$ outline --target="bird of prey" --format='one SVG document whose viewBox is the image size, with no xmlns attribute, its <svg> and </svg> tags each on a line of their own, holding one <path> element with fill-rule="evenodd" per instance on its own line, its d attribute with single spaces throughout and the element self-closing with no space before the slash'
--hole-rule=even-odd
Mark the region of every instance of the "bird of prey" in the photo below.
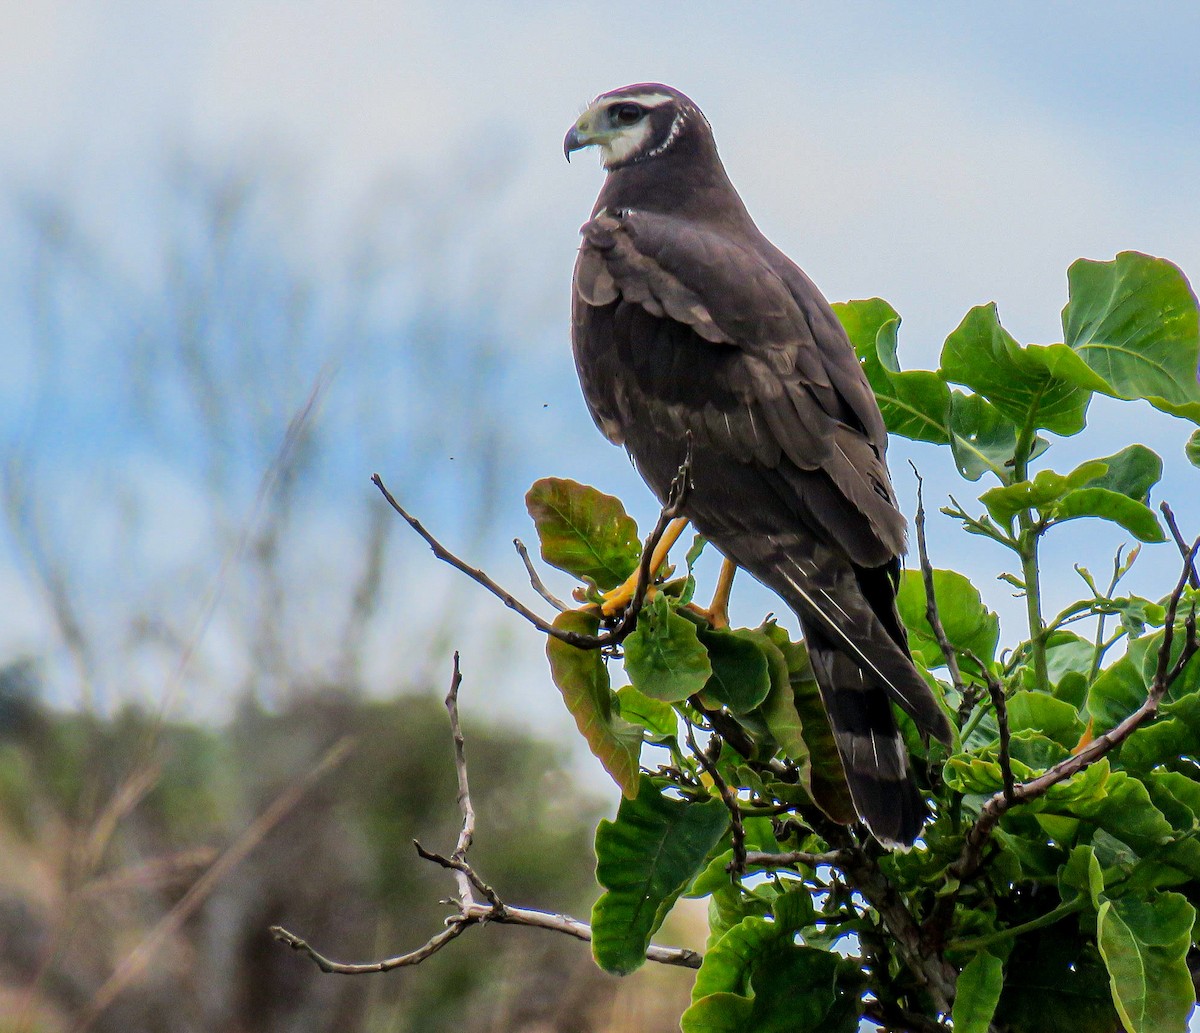
<svg viewBox="0 0 1200 1033">
<path fill-rule="evenodd" d="M 612 442 L 625 447 L 652 490 L 663 501 L 692 441 L 692 483 L 683 512 L 726 558 L 775 591 L 795 611 L 802 628 L 857 812 L 881 843 L 909 846 L 920 832 L 927 808 L 912 778 L 891 700 L 906 710 L 922 733 L 951 742 L 948 718 L 912 661 L 895 600 L 907 532 L 885 467 L 886 430 L 877 404 L 844 329 L 813 281 L 758 231 L 720 161 L 710 125 L 695 103 L 675 88 L 648 82 L 599 95 L 565 135 L 564 152 L 598 146 L 607 175 L 583 237 L 573 276 L 572 347 L 584 395 L 596 424 Z"/>
</svg>

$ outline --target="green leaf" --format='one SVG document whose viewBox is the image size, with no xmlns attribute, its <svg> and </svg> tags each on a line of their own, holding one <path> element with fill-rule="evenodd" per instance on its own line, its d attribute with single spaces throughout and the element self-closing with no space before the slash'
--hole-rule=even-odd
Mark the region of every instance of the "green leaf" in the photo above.
<svg viewBox="0 0 1200 1033">
<path fill-rule="evenodd" d="M 832 306 L 848 333 L 875 395 L 888 430 L 892 433 L 915 440 L 944 444 L 950 441 L 948 423 L 950 401 L 948 387 L 938 375 L 930 371 L 901 371 L 896 354 L 899 317 L 887 302 L 877 298 L 836 304 Z"/>
<path fill-rule="evenodd" d="M 812 776 L 808 744 L 805 742 L 803 726 L 796 705 L 787 661 L 782 651 L 762 628 L 752 632 L 768 662 L 770 689 L 761 706 L 761 711 L 769 730 L 787 758 L 795 764 L 800 774 L 800 781 L 811 794 Z"/>
<path fill-rule="evenodd" d="M 987 399 L 1006 417 L 1020 427 L 1031 421 L 1035 428 L 1043 428 L 1062 435 L 1071 435 L 1083 429 L 1090 389 L 1079 386 L 1080 372 L 1062 353 L 1043 348 L 1023 348 L 1001 327 L 994 303 L 973 308 L 946 341 L 942 352 L 940 373 L 944 379 L 970 388 Z"/>
<path fill-rule="evenodd" d="M 1185 454 L 1190 463 L 1194 466 L 1200 467 L 1200 430 L 1196 430 L 1190 436 L 1188 441 L 1185 446 Z"/>
<path fill-rule="evenodd" d="M 1117 1021 L 1108 988 L 1107 974 L 1093 942 L 1081 938 L 1075 923 L 1060 922 L 1052 926 L 1017 938 L 1008 959 L 1003 991 L 996 1016 L 998 1024 L 1017 1033 L 1063 1033 L 1068 1030 L 1085 1033 L 1116 1033 Z"/>
<path fill-rule="evenodd" d="M 697 636 L 707 653 L 712 673 L 700 696 L 707 707 L 714 708 L 724 704 L 732 713 L 741 714 L 751 711 L 766 699 L 771 686 L 767 657 L 754 637 L 754 633 L 746 629 L 732 630 L 700 630 Z"/>
<path fill-rule="evenodd" d="M 951 396 L 950 419 L 951 448 L 960 473 L 968 480 L 976 481 L 986 472 L 990 471 L 1004 483 L 1009 479 L 1019 431 L 1015 423 L 979 395 L 953 390 Z M 1035 436 L 1030 458 L 1036 458 L 1048 448 L 1048 442 L 1042 436 Z"/>
<path fill-rule="evenodd" d="M 789 932 L 776 923 L 750 916 L 728 931 L 706 954 L 692 991 L 693 1004 L 681 1018 L 682 1033 L 853 1033 L 858 1027 L 858 998 L 838 988 L 839 957 L 834 953 L 793 943 Z"/>
<path fill-rule="evenodd" d="M 535 482 L 526 495 L 526 506 L 540 537 L 542 558 L 551 565 L 593 583 L 602 590 L 608 590 L 622 583 L 637 567 L 641 552 L 636 523 L 626 513 L 620 501 L 593 488 L 567 479 L 545 478 Z"/>
<path fill-rule="evenodd" d="M 601 820 L 596 833 L 597 879 L 605 891 L 592 910 L 593 952 L 599 967 L 617 974 L 628 974 L 642 965 L 651 938 L 683 890 L 691 882 L 729 825 L 729 814 L 721 800 L 690 802 L 663 796 L 648 777 L 642 775 L 636 799 L 622 798 L 615 821 Z"/>
<path fill-rule="evenodd" d="M 1085 728 L 1079 718 L 1076 708 L 1067 703 L 1041 692 L 1018 691 L 1007 702 L 1010 730 L 1014 732 L 1026 729 L 1036 730 L 1069 749 L 1077 745 Z"/>
<path fill-rule="evenodd" d="M 1050 515 L 1055 522 L 1063 522 L 1080 517 L 1094 516 L 1116 523 L 1124 528 L 1141 541 L 1154 543 L 1166 541 L 1166 536 L 1154 512 L 1143 503 L 1122 493 L 1098 487 L 1086 487 L 1068 493 L 1053 508 Z"/>
<path fill-rule="evenodd" d="M 1101 672 L 1089 690 L 1087 701 L 1087 710 L 1094 720 L 1094 730 L 1097 735 L 1109 730 L 1140 706 L 1146 697 L 1147 687 L 1138 665 L 1125 655 Z"/>
<path fill-rule="evenodd" d="M 632 685 L 627 685 L 617 690 L 616 695 L 621 718 L 634 724 L 640 725 L 658 739 L 666 739 L 674 737 L 678 730 L 678 721 L 676 713 L 671 705 L 645 696 Z"/>
<path fill-rule="evenodd" d="M 955 1033 L 988 1033 L 1003 987 L 1003 966 L 1000 959 L 986 952 L 982 952 L 975 955 L 963 969 L 958 978 L 952 1016 Z"/>
<path fill-rule="evenodd" d="M 1068 270 L 1069 300 L 1062 314 L 1064 341 L 1108 384 L 1108 394 L 1127 399 L 1143 398 L 1161 410 L 1200 422 L 1200 386 L 1196 382 L 1200 343 L 1197 301 L 1183 273 L 1170 262 L 1133 251 L 1120 253 L 1112 262 L 1077 260 Z"/>
<path fill-rule="evenodd" d="M 704 688 L 712 675 L 712 668 L 705 648 L 698 639 L 696 625 L 672 610 L 665 595 L 661 593 L 641 611 L 635 631 L 624 641 L 625 667 L 633 685 L 646 696 L 668 703 L 680 702 Z"/>
<path fill-rule="evenodd" d="M 1128 1033 L 1186 1033 L 1188 1022 L 1196 997 L 1186 959 L 1196 912 L 1181 893 L 1164 892 L 1147 901 L 1124 897 L 1104 901 L 1098 905 L 1097 922 L 1098 945 L 1109 973 L 1113 1001 Z"/>
<path fill-rule="evenodd" d="M 933 573 L 935 597 L 943 626 L 951 645 L 963 650 L 972 650 L 985 664 L 993 659 L 999 639 L 999 618 L 983 604 L 980 594 L 965 576 L 955 571 L 935 569 Z M 902 573 L 896 603 L 902 620 L 909 631 L 911 652 L 927 667 L 933 669 L 945 666 L 945 660 L 926 616 L 926 594 L 921 571 L 909 570 Z"/>
<path fill-rule="evenodd" d="M 1025 509 L 1045 510 L 1067 493 L 1103 475 L 1107 469 L 1104 463 L 1096 460 L 1082 464 L 1066 476 L 1050 470 L 1042 470 L 1032 479 L 990 489 L 980 496 L 980 500 L 988 509 L 994 519 L 1003 524 L 1009 524 L 1016 514 Z"/>
<path fill-rule="evenodd" d="M 590 750 L 600 761 L 627 798 L 638 792 L 639 761 L 643 732 L 639 725 L 629 723 L 613 713 L 613 696 L 606 667 L 599 650 L 583 650 L 549 637 L 546 647 L 552 677 Z M 555 619 L 554 626 L 562 630 L 593 635 L 598 631 L 598 618 L 579 611 L 565 611 Z"/>
<path fill-rule="evenodd" d="M 1133 444 L 1110 456 L 1097 460 L 1107 466 L 1107 471 L 1084 487 L 1105 488 L 1141 502 L 1146 502 L 1153 487 L 1162 478 L 1163 464 L 1161 456 L 1142 444 Z"/>
</svg>

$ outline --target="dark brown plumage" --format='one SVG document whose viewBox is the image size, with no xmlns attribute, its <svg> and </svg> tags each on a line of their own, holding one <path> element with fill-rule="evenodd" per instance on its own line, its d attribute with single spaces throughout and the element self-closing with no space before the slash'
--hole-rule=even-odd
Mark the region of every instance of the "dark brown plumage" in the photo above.
<svg viewBox="0 0 1200 1033">
<path fill-rule="evenodd" d="M 907 711 L 922 731 L 950 742 L 947 717 L 912 662 L 894 602 L 906 525 L 896 505 L 884 457 L 888 440 L 879 409 L 845 333 L 823 296 L 805 274 L 759 232 L 725 173 L 706 118 L 686 96 L 660 84 L 638 84 L 599 96 L 566 136 L 565 151 L 598 145 L 609 172 L 583 236 L 574 276 L 573 346 L 583 392 L 596 423 L 611 441 L 624 446 L 661 500 L 684 457 L 686 433 L 693 434 L 693 487 L 685 513 L 724 555 L 782 596 L 800 619 L 858 813 L 881 841 L 909 845 L 919 833 L 927 809 L 912 779 L 890 699 Z"/>
</svg>

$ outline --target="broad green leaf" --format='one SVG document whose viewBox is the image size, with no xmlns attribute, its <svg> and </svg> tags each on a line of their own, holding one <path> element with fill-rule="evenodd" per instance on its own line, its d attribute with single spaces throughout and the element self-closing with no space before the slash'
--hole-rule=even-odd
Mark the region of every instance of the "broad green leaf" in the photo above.
<svg viewBox="0 0 1200 1033">
<path fill-rule="evenodd" d="M 900 320 L 889 304 L 880 298 L 836 304 L 832 306 L 850 337 L 878 402 L 889 432 L 908 438 L 940 444 L 948 443 L 949 391 L 945 383 L 932 371 L 901 371 L 896 354 L 896 341 Z"/>
<path fill-rule="evenodd" d="M 1094 643 L 1089 641 L 1074 633 L 1064 629 L 1058 629 L 1049 635 L 1046 642 L 1046 658 L 1048 675 L 1052 685 L 1057 686 L 1063 677 L 1071 673 L 1090 674 L 1094 656 Z"/>
<path fill-rule="evenodd" d="M 1062 435 L 1070 435 L 1082 430 L 1090 391 L 1062 374 L 1076 374 L 1079 370 L 1062 362 L 1062 355 L 1044 350 L 1023 348 L 1001 327 L 994 303 L 973 308 L 944 344 L 939 373 L 948 381 L 968 387 L 984 397 L 1018 427 L 1032 420 L 1034 428 L 1043 428 Z"/>
<path fill-rule="evenodd" d="M 772 735 L 779 744 L 785 756 L 795 764 L 800 774 L 801 783 L 811 792 L 811 769 L 808 746 L 804 739 L 803 728 L 796 706 L 787 662 L 782 651 L 764 630 L 756 629 L 752 633 L 768 663 L 769 691 L 761 706 L 761 712 Z"/>
<path fill-rule="evenodd" d="M 1141 541 L 1155 543 L 1165 541 L 1166 536 L 1154 512 L 1142 502 L 1118 492 L 1099 487 L 1085 487 L 1068 493 L 1051 509 L 1051 517 L 1056 522 L 1063 522 L 1081 517 L 1095 516 L 1113 522 L 1123 527 Z"/>
<path fill-rule="evenodd" d="M 707 652 L 712 673 L 701 693 L 702 701 L 709 707 L 725 706 L 735 714 L 747 713 L 763 702 L 771 687 L 767 658 L 751 631 L 746 629 L 728 630 L 703 630 L 698 633 L 699 641 Z"/>
<path fill-rule="evenodd" d="M 632 683 L 645 696 L 668 703 L 680 702 L 704 688 L 713 673 L 706 650 L 697 637 L 697 626 L 671 609 L 666 596 L 660 593 L 641 613 L 635 631 L 624 641 L 625 667 Z"/>
<path fill-rule="evenodd" d="M 1164 764 L 1168 764 L 1186 757 L 1195 759 L 1200 757 L 1200 692 L 1193 692 L 1160 707 L 1159 717 L 1137 729 L 1126 741 L 1121 748 L 1120 756 L 1122 765 L 1137 773 L 1145 772 Z"/>
<path fill-rule="evenodd" d="M 678 730 L 678 719 L 675 711 L 671 705 L 648 697 L 641 693 L 633 685 L 627 685 L 617 690 L 616 695 L 621 718 L 634 724 L 640 725 L 655 738 L 662 739 L 670 738 L 676 735 Z"/>
<path fill-rule="evenodd" d="M 1105 784 L 1105 793 L 1101 799 L 1081 801 L 1071 809 L 1076 815 L 1092 822 L 1142 856 L 1147 856 L 1172 839 L 1174 831 L 1164 815 L 1153 804 L 1146 786 L 1137 778 L 1126 771 L 1112 771 Z"/>
<path fill-rule="evenodd" d="M 601 762 L 626 797 L 633 797 L 638 791 L 639 760 L 643 734 L 641 726 L 627 722 L 613 713 L 613 696 L 606 667 L 599 650 L 582 650 L 549 636 L 546 647 L 552 677 L 590 750 Z M 598 618 L 579 611 L 565 611 L 555 619 L 554 625 L 562 630 L 594 635 L 598 629 Z"/>
<path fill-rule="evenodd" d="M 958 977 L 952 1015 L 955 1033 L 988 1033 L 1003 987 L 1003 965 L 1000 959 L 986 952 L 981 952 L 972 957 Z"/>
<path fill-rule="evenodd" d="M 1080 936 L 1075 922 L 1064 921 L 1018 938 L 1007 961 L 1003 991 L 996 1015 L 997 1024 L 1018 1033 L 1116 1033 L 1118 1020 L 1112 1004 L 1106 970 L 1093 942 Z"/>
<path fill-rule="evenodd" d="M 534 483 L 526 495 L 526 507 L 536 526 L 541 543 L 541 555 L 546 562 L 606 590 L 621 584 L 637 567 L 641 552 L 636 523 L 626 513 L 620 501 L 593 488 L 568 479 L 544 478 Z"/>
<path fill-rule="evenodd" d="M 791 642 L 785 629 L 769 621 L 762 629 L 781 651 L 787 663 L 795 708 L 800 720 L 803 738 L 807 747 L 811 774 L 811 794 L 814 801 L 827 816 L 840 823 L 849 824 L 857 817 L 850 795 L 843 768 L 827 713 L 822 702 L 804 644 Z"/>
<path fill-rule="evenodd" d="M 592 910 L 593 952 L 598 965 L 607 971 L 625 975 L 641 966 L 651 939 L 682 891 L 691 882 L 729 825 L 729 814 L 720 799 L 692 802 L 665 797 L 647 776 L 642 775 L 636 797 L 622 799 L 615 821 L 601 820 L 596 833 L 597 879 L 605 891 Z"/>
<path fill-rule="evenodd" d="M 1084 725 L 1079 719 L 1076 708 L 1071 705 L 1044 693 L 1027 691 L 1018 691 L 1007 702 L 1010 730 L 1014 732 L 1026 729 L 1036 730 L 1069 749 L 1077 745 L 1084 730 Z"/>
<path fill-rule="evenodd" d="M 1200 430 L 1195 430 L 1190 436 L 1188 441 L 1185 446 L 1185 454 L 1190 463 L 1194 466 L 1200 467 Z"/>
<path fill-rule="evenodd" d="M 1130 251 L 1109 262 L 1078 260 L 1068 270 L 1069 300 L 1062 314 L 1064 340 L 1109 386 L 1108 393 L 1127 399 L 1143 398 L 1161 410 L 1200 422 L 1200 386 L 1196 382 L 1200 343 L 1196 298 L 1182 272 L 1169 261 Z"/>
<path fill-rule="evenodd" d="M 853 1033 L 858 1027 L 857 998 L 838 988 L 839 957 L 831 952 L 793 943 L 790 933 L 774 922 L 751 916 L 729 930 L 706 954 L 693 989 L 693 1003 L 680 1020 L 683 1033 Z"/>
<path fill-rule="evenodd" d="M 999 639 L 999 618 L 984 605 L 979 593 L 966 577 L 956 571 L 935 569 L 933 573 L 935 597 L 942 624 L 951 645 L 963 650 L 972 650 L 985 664 L 993 659 Z M 909 631 L 911 652 L 927 667 L 933 669 L 945 666 L 945 660 L 926 616 L 926 596 L 923 578 L 919 569 L 903 572 L 896 602 L 902 620 Z"/>
<path fill-rule="evenodd" d="M 1092 461 L 1083 464 L 1066 476 L 1050 470 L 1042 470 L 1032 479 L 990 489 L 980 496 L 980 500 L 988 509 L 994 519 L 1003 524 L 1009 524 L 1016 514 L 1025 509 L 1045 510 L 1069 492 L 1103 475 L 1108 468 L 1102 461 Z"/>
<path fill-rule="evenodd" d="M 1146 901 L 1125 897 L 1104 901 L 1097 906 L 1097 943 L 1110 975 L 1112 998 L 1128 1033 L 1185 1033 L 1196 998 L 1186 959 L 1196 912 L 1182 894 L 1166 892 Z"/>
<path fill-rule="evenodd" d="M 1126 656 L 1119 659 L 1102 671 L 1090 688 L 1087 700 L 1087 709 L 1094 721 L 1094 731 L 1097 735 L 1109 730 L 1140 706 L 1146 698 L 1146 685 L 1139 666 Z"/>
<path fill-rule="evenodd" d="M 953 390 L 951 394 L 950 419 L 949 425 L 952 451 L 960 473 L 968 480 L 976 481 L 986 472 L 991 472 L 1004 483 L 1010 479 L 1018 433 L 1018 427 L 980 395 Z M 1039 435 L 1034 438 L 1030 458 L 1036 458 L 1048 448 L 1048 441 Z"/>
<path fill-rule="evenodd" d="M 1113 455 L 1099 459 L 1107 468 L 1106 472 L 1084 486 L 1103 488 L 1120 493 L 1138 501 L 1146 502 L 1153 487 L 1161 479 L 1163 468 L 1162 458 L 1152 450 L 1142 444 L 1132 444 Z"/>
</svg>

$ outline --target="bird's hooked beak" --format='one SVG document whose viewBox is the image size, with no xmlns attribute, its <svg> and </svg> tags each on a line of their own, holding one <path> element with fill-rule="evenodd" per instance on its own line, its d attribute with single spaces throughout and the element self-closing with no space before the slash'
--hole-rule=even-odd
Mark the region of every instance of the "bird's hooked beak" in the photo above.
<svg viewBox="0 0 1200 1033">
<path fill-rule="evenodd" d="M 588 111 L 581 116 L 568 132 L 564 140 L 564 155 L 569 162 L 572 152 L 601 143 L 606 138 L 604 133 L 597 133 L 592 130 L 592 124 L 595 117 L 593 111 Z"/>
</svg>

